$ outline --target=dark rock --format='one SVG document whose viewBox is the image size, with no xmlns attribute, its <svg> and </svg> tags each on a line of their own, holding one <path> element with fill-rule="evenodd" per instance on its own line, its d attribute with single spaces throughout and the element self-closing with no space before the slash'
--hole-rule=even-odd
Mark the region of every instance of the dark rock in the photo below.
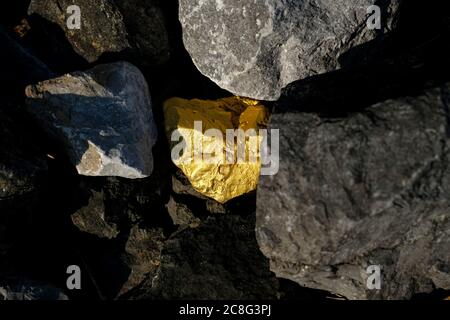
<svg viewBox="0 0 450 320">
<path fill-rule="evenodd" d="M 0 9 L 0 24 L 10 26 L 16 24 L 26 15 L 28 7 L 30 0 L 18 0 L 11 3 L 2 3 Z"/>
<path fill-rule="evenodd" d="M 43 191 L 47 185 L 46 181 L 48 170 L 45 155 L 39 148 L 40 146 L 39 140 L 32 136 L 36 133 L 27 132 L 32 126 L 28 127 L 26 117 L 20 118 L 21 113 L 10 112 L 10 109 L 17 110 L 18 108 L 15 104 L 11 105 L 5 102 L 5 97 L 0 104 L 0 255 L 6 252 L 10 245 L 23 236 L 27 226 L 30 224 L 31 215 Z"/>
<path fill-rule="evenodd" d="M 68 300 L 67 295 L 61 290 L 48 284 L 36 281 L 21 278 L 19 279 L 0 279 L 0 300 Z"/>
<path fill-rule="evenodd" d="M 394 85 L 397 78 L 375 83 L 371 76 L 380 75 L 378 70 L 364 70 L 363 76 L 341 72 L 298 82 L 290 86 L 277 104 L 271 120 L 271 128 L 280 129 L 280 170 L 277 175 L 264 177 L 260 181 L 257 204 L 257 237 L 261 250 L 271 261 L 271 269 L 280 277 L 292 280 L 307 287 L 322 289 L 353 299 L 407 299 L 418 293 L 428 293 L 437 288 L 450 289 L 450 243 L 448 235 L 450 231 L 450 168 L 448 164 L 450 153 L 450 84 L 445 84 L 418 94 L 397 95 L 416 89 L 419 83 L 417 74 L 425 75 L 422 64 L 409 74 L 414 80 L 393 72 L 406 83 Z M 366 285 L 366 268 L 370 265 L 380 265 L 382 269 L 381 290 L 369 290 Z M 347 107 L 354 112 L 336 112 Z M 388 75 L 389 65 L 380 72 Z"/>
<path fill-rule="evenodd" d="M 141 57 L 140 61 L 145 65 L 161 65 L 167 62 L 171 54 L 166 26 L 166 20 L 162 9 L 161 0 L 116 0 L 115 2 L 123 16 L 129 37 L 129 41 L 138 56 Z"/>
<path fill-rule="evenodd" d="M 92 194 L 87 205 L 79 209 L 78 211 L 71 215 L 72 222 L 80 231 L 95 235 L 101 238 L 112 239 L 116 237 L 119 233 L 118 227 L 115 223 L 107 221 L 105 215 L 105 200 L 103 192 L 92 191 Z"/>
<path fill-rule="evenodd" d="M 85 262 L 90 275 L 96 284 L 101 296 L 108 299 L 115 299 L 141 284 L 148 277 L 153 277 L 158 269 L 160 262 L 162 245 L 165 238 L 163 229 L 156 227 L 150 227 L 140 224 L 136 224 L 127 229 L 123 228 L 120 234 L 113 239 L 109 240 L 102 240 L 96 237 L 86 235 L 80 236 L 80 252 Z"/>
<path fill-rule="evenodd" d="M 175 172 L 172 177 L 172 185 L 173 191 L 177 194 L 185 195 L 189 195 L 197 198 L 207 200 L 208 198 L 197 191 L 195 190 L 189 181 L 187 177 L 183 174 L 181 170 L 177 169 L 176 168 Z"/>
<path fill-rule="evenodd" d="M 141 284 L 146 278 L 153 278 L 156 274 L 157 270 L 160 265 L 161 256 L 161 252 L 165 238 L 163 230 L 159 228 L 148 229 L 136 225 L 131 228 L 129 236 L 125 246 L 125 252 L 122 258 L 131 270 L 129 277 L 120 290 L 119 295 L 124 294 Z"/>
<path fill-rule="evenodd" d="M 130 180 L 110 177 L 106 178 L 83 177 L 81 187 L 88 199 L 87 204 L 72 215 L 72 220 L 74 224 L 81 233 L 77 235 L 80 253 L 83 257 L 89 272 L 97 285 L 101 296 L 112 299 L 122 295 L 139 285 L 145 278 L 154 274 L 159 266 L 160 256 L 163 242 L 165 238 L 164 230 L 169 223 L 161 216 L 164 210 L 158 195 L 158 183 L 152 179 Z"/>
<path fill-rule="evenodd" d="M 57 78 L 27 87 L 26 93 L 28 98 L 29 110 L 64 146 L 79 174 L 93 176 L 116 176 L 135 179 L 149 176 L 153 170 L 152 148 L 157 141 L 157 132 L 153 119 L 150 96 L 147 84 L 141 72 L 131 64 L 124 62 L 118 62 L 112 64 L 100 65 L 86 72 L 76 72 Z"/>
<path fill-rule="evenodd" d="M 2 45 L 2 50 L 0 50 L 0 67 L 2 71 L 0 75 L 0 95 L 11 96 L 23 96 L 24 88 L 28 85 L 51 78 L 54 75 L 44 63 L 38 59 L 28 50 L 12 35 L 1 26 L 0 27 L 0 42 Z"/>
<path fill-rule="evenodd" d="M 123 231 L 140 222 L 146 219 L 156 225 L 165 225 L 160 216 L 164 210 L 163 205 L 164 200 L 161 199 L 160 181 L 153 177 L 145 179 L 132 180 L 114 177 L 88 177 L 82 176 L 80 184 L 80 192 L 86 200 L 82 209 L 87 214 L 80 214 L 79 217 L 87 224 L 94 225 L 98 224 L 99 228 L 91 229 L 90 234 L 97 234 L 102 233 L 103 223 L 98 220 L 99 217 L 113 229 Z M 98 212 L 98 214 L 89 215 L 88 212 Z M 93 219 L 89 222 L 84 219 Z"/>
<path fill-rule="evenodd" d="M 172 188 L 177 198 L 183 198 L 183 202 L 189 205 L 190 210 L 194 210 L 197 215 L 206 216 L 217 214 L 241 214 L 247 212 L 255 212 L 255 192 L 251 192 L 231 200 L 224 204 L 219 203 L 213 199 L 207 197 L 196 191 L 192 186 L 187 177 L 183 174 L 181 170 L 177 169 L 172 176 Z M 175 201 L 176 206 L 180 205 L 185 206 L 179 202 L 181 201 Z"/>
<path fill-rule="evenodd" d="M 200 224 L 200 220 L 194 215 L 191 209 L 186 205 L 180 202 L 177 202 L 171 197 L 167 205 L 166 206 L 169 214 L 172 220 L 175 225 L 184 226 L 189 226 L 196 227 Z"/>
<path fill-rule="evenodd" d="M 198 69 L 221 87 L 237 95 L 263 100 L 275 100 L 279 97 L 282 88 L 296 80 L 338 69 L 340 65 L 339 58 L 349 50 L 356 47 L 381 38 L 395 28 L 395 20 L 400 0 L 383 1 L 365 0 L 351 1 L 343 0 L 335 1 L 299 0 L 277 1 L 273 0 L 243 3 L 237 0 L 204 1 L 198 0 L 180 0 L 180 20 L 183 27 L 183 36 L 185 45 Z M 366 25 L 368 8 L 375 3 L 379 5 L 383 13 L 382 22 L 383 30 L 369 30 Z"/>
<path fill-rule="evenodd" d="M 268 269 L 267 260 L 259 253 L 255 239 L 254 228 L 254 217 L 222 216 L 207 218 L 199 228 L 186 228 L 176 233 L 165 243 L 161 260 L 161 265 L 155 277 L 149 278 L 138 289 L 131 292 L 129 298 L 136 299 L 271 299 L 277 298 L 278 281 Z"/>
<path fill-rule="evenodd" d="M 45 155 L 41 153 L 32 146 L 33 139 L 29 139 L 31 135 L 22 133 L 14 121 L 0 110 L 0 201 L 5 201 L 12 198 L 23 196 L 35 192 L 44 184 L 44 180 L 47 168 Z"/>
<path fill-rule="evenodd" d="M 158 1 L 122 0 L 113 1 L 101 0 L 81 0 L 74 2 L 70 0 L 32 0 L 28 10 L 29 14 L 37 14 L 54 23 L 58 24 L 65 33 L 74 50 L 89 62 L 95 62 L 102 54 L 117 53 L 127 50 L 131 50 L 133 55 L 138 56 L 141 62 L 148 65 L 156 65 L 166 62 L 169 57 L 168 35 L 165 26 L 165 20 Z M 67 28 L 67 20 L 70 15 L 66 12 L 68 7 L 74 4 L 79 5 L 81 13 L 81 30 L 71 30 Z"/>
</svg>

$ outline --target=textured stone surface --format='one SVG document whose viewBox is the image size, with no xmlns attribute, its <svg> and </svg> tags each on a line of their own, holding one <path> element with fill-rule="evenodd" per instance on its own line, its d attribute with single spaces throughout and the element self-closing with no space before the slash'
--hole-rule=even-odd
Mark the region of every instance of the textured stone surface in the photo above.
<svg viewBox="0 0 450 320">
<path fill-rule="evenodd" d="M 198 69 L 220 86 L 235 94 L 261 100 L 276 100 L 279 96 L 282 88 L 293 81 L 313 75 L 330 71 L 340 67 L 339 58 L 350 49 L 377 38 L 377 32 L 366 29 L 367 8 L 377 2 L 383 10 L 383 32 L 389 32 L 393 27 L 394 17 L 399 5 L 399 0 L 386 1 L 364 0 L 351 1 L 347 0 L 330 1 L 316 0 L 291 0 L 281 1 L 275 0 L 257 1 L 221 0 L 214 1 L 192 0 L 180 0 L 180 18 L 183 28 L 184 43 Z"/>
<path fill-rule="evenodd" d="M 152 148 L 157 138 L 157 133 L 153 120 L 150 96 L 147 84 L 141 72 L 131 64 L 123 62 L 119 62 L 111 64 L 98 66 L 86 72 L 75 72 L 28 87 L 26 92 L 28 99 L 29 109 L 47 129 L 53 133 L 64 145 L 73 163 L 80 174 L 94 176 L 116 176 L 130 178 L 141 178 L 151 175 L 153 168 Z"/>
<path fill-rule="evenodd" d="M 258 132 L 267 126 L 268 113 L 266 108 L 257 101 L 236 97 L 231 97 L 214 101 L 208 100 L 171 98 L 164 103 L 164 109 L 165 125 L 168 138 L 172 146 L 172 160 L 183 172 L 188 178 L 195 190 L 223 204 L 232 199 L 255 190 L 258 182 L 261 166 L 259 151 L 263 137 Z M 238 129 L 247 136 L 245 137 L 235 134 L 231 142 L 227 130 L 232 130 L 232 134 Z M 253 130 L 254 136 L 250 137 L 247 133 Z M 210 133 L 213 129 L 217 133 Z M 244 150 L 244 155 L 240 152 Z"/>
<path fill-rule="evenodd" d="M 111 53 L 118 53 L 127 49 L 139 56 L 144 64 L 160 64 L 166 62 L 169 56 L 169 49 L 168 38 L 163 14 L 157 1 L 125 0 L 110 1 L 106 0 L 32 0 L 28 12 L 37 14 L 52 22 L 57 24 L 62 28 L 75 51 L 90 62 L 96 61 L 102 54 Z M 71 30 L 66 27 L 67 20 L 70 15 L 66 13 L 67 8 L 74 4 L 79 5 L 81 12 L 81 30 Z"/>
<path fill-rule="evenodd" d="M 290 279 L 308 287 L 323 289 L 354 299 L 398 298 L 407 299 L 418 293 L 427 293 L 437 288 L 450 289 L 450 197 L 450 168 L 448 164 L 450 155 L 449 120 L 450 85 L 446 84 L 423 93 L 386 100 L 346 115 L 332 116 L 314 111 L 314 107 L 336 112 L 340 107 L 364 106 L 363 101 L 370 101 L 375 96 L 383 96 L 382 83 L 372 83 L 371 73 L 367 72 L 364 77 L 347 77 L 343 74 L 332 75 L 292 85 L 276 106 L 271 121 L 271 128 L 280 128 L 280 172 L 275 176 L 262 178 L 258 191 L 257 214 L 257 236 L 262 252 L 271 259 L 271 269 L 280 277 Z M 382 265 L 382 290 L 371 291 L 366 288 L 367 265 Z M 337 89 L 333 96 L 319 89 L 323 86 L 330 92 Z M 359 81 L 358 92 L 350 79 Z M 396 93 L 402 92 L 402 87 L 396 87 Z"/>
<path fill-rule="evenodd" d="M 208 218 L 200 227 L 192 229 L 188 228 L 174 234 L 165 244 L 162 252 L 161 265 L 155 277 L 149 277 L 138 290 L 134 291 L 130 297 L 134 299 L 144 299 L 148 298 L 159 299 L 277 299 L 278 282 L 274 276 L 268 269 L 267 261 L 258 250 L 254 232 L 254 219 L 251 215 L 246 217 L 232 216 L 225 216 L 214 218 Z"/>
<path fill-rule="evenodd" d="M 131 270 L 131 272 L 127 280 L 122 287 L 119 294 L 123 294 L 136 287 L 142 283 L 147 277 L 154 277 L 160 265 L 161 256 L 161 252 L 165 238 L 162 229 L 155 228 L 151 229 L 142 228 L 136 225 L 131 228 L 129 237 L 125 245 L 125 252 L 122 259 L 127 262 L 127 264 Z"/>
<path fill-rule="evenodd" d="M 99 290 L 104 297 L 113 299 L 136 287 L 147 277 L 155 273 L 159 265 L 161 250 L 165 237 L 159 210 L 163 210 L 158 194 L 160 182 L 149 179 L 131 180 L 112 177 L 82 177 L 80 185 L 80 194 L 86 205 L 74 212 L 71 217 L 73 224 L 82 232 L 77 234 L 80 251 L 91 275 L 95 280 Z M 166 216 L 167 222 L 171 219 Z"/>
<path fill-rule="evenodd" d="M 174 225 L 182 226 L 186 226 L 197 227 L 200 223 L 200 219 L 196 218 L 192 211 L 189 207 L 182 203 L 177 202 L 171 197 L 167 205 L 166 206 L 169 214 L 172 220 Z"/>
<path fill-rule="evenodd" d="M 105 215 L 105 198 L 104 193 L 93 190 L 86 206 L 84 206 L 71 215 L 71 219 L 74 225 L 81 231 L 86 233 L 95 235 L 101 238 L 112 239 L 116 237 L 119 233 L 118 227 L 116 223 L 108 221 Z"/>
</svg>

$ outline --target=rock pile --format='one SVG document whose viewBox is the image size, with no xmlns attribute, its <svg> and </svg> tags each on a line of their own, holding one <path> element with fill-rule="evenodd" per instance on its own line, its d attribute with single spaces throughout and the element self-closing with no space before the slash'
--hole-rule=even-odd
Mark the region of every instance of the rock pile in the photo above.
<svg viewBox="0 0 450 320">
<path fill-rule="evenodd" d="M 0 300 L 215 299 L 443 299 L 450 296 L 450 68 L 448 42 L 450 20 L 443 4 L 395 0 L 321 1 L 317 0 L 215 1 L 185 0 L 19 0 L 0 6 L 0 228 Z M 239 153 L 233 153 L 233 163 L 205 163 L 204 155 L 226 157 L 240 147 L 235 130 L 230 150 L 226 141 L 226 129 L 267 129 L 279 132 L 279 139 L 270 139 L 267 150 L 280 154 L 273 159 L 278 170 L 260 175 L 263 162 L 251 162 L 251 153 L 261 151 L 261 140 L 244 137 L 244 163 L 238 164 Z M 176 128 L 184 132 L 187 143 L 201 136 L 202 162 L 190 164 L 179 163 L 180 141 L 169 141 Z M 81 290 L 68 285 L 69 278 L 81 285 Z M 380 29 L 372 28 L 380 17 Z M 198 130 L 195 120 L 203 122 Z"/>
</svg>

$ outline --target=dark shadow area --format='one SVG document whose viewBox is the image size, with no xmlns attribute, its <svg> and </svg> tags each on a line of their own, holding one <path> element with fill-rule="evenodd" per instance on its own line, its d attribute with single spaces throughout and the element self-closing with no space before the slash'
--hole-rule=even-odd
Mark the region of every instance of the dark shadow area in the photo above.
<svg viewBox="0 0 450 320">
<path fill-rule="evenodd" d="M 387 20 L 390 14 L 388 11 L 391 0 L 379 0 L 374 3 L 381 8 L 381 23 L 382 29 L 373 31 L 376 35 L 375 39 L 352 48 L 343 54 L 338 58 L 339 64 L 342 68 L 352 68 L 364 66 L 376 61 L 384 59 L 390 56 L 395 52 L 397 45 L 395 38 L 392 31 L 388 29 Z M 397 24 L 398 17 L 393 17 L 393 24 Z M 359 27 L 361 28 L 367 28 L 366 23 L 365 23 Z"/>
<path fill-rule="evenodd" d="M 19 39 L 0 25 L 0 42 L 2 45 L 0 52 L 0 95 L 11 97 L 15 97 L 17 102 L 22 100 L 24 95 L 24 90 L 27 85 L 35 83 L 53 77 L 54 73 L 44 64 L 39 60 L 28 50 L 20 44 Z"/>
<path fill-rule="evenodd" d="M 22 44 L 31 50 L 32 50 L 33 54 L 50 68 L 54 72 L 57 74 L 63 74 L 75 71 L 81 71 L 89 68 L 89 63 L 74 51 L 63 30 L 58 25 L 47 20 L 38 15 L 34 14 L 27 18 L 30 28 L 30 29 L 21 39 Z"/>
<path fill-rule="evenodd" d="M 294 300 L 301 301 L 322 301 L 331 299 L 335 299 L 344 300 L 343 298 L 334 295 L 326 291 L 316 289 L 306 288 L 301 286 L 295 282 L 286 279 L 278 278 L 280 286 L 280 291 L 282 295 L 280 298 L 282 300 L 286 300 L 290 301 Z"/>
<path fill-rule="evenodd" d="M 411 299 L 413 301 L 441 301 L 449 298 L 450 296 L 450 290 L 448 290 L 438 289 L 429 294 L 423 293 L 414 295 Z"/>
<path fill-rule="evenodd" d="M 0 5 L 0 24 L 8 27 L 12 27 L 17 25 L 27 14 L 28 7 L 31 0 L 16 0 L 12 1 L 2 1 Z"/>
<path fill-rule="evenodd" d="M 422 93 L 425 89 L 437 86 L 444 83 L 450 79 L 450 63 L 448 57 L 450 53 L 447 45 L 448 33 L 442 29 L 442 34 L 420 47 L 415 48 L 404 54 L 397 57 L 384 60 L 369 66 L 350 69 L 344 69 L 317 76 L 312 77 L 292 83 L 285 88 L 282 95 L 275 108 L 277 113 L 292 112 L 316 112 L 325 117 L 345 117 L 348 113 L 360 111 L 369 106 L 384 100 L 404 96 L 414 96 Z"/>
<path fill-rule="evenodd" d="M 429 41 L 439 37 L 449 31 L 449 16 L 445 2 L 434 0 L 430 1 L 425 4 L 421 1 L 416 0 L 402 1 L 397 15 L 394 19 L 393 25 L 395 26 L 393 30 L 387 30 L 386 27 L 389 3 L 389 0 L 379 0 L 376 4 L 382 9 L 381 16 L 382 29 L 373 31 L 377 33 L 377 37 L 373 40 L 355 47 L 340 56 L 339 61 L 341 67 L 350 69 L 368 65 L 373 62 L 391 59 L 400 55 L 404 55 L 418 47 L 426 46 Z"/>
</svg>

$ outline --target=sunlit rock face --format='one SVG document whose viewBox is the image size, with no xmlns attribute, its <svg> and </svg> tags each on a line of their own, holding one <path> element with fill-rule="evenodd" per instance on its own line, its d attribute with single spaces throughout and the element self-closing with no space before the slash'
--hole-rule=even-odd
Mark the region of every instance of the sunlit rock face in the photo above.
<svg viewBox="0 0 450 320">
<path fill-rule="evenodd" d="M 378 43 L 371 40 L 382 38 L 384 34 L 395 28 L 395 20 L 400 0 L 383 1 L 367 0 L 336 0 L 332 1 L 316 0 L 267 0 L 263 1 L 221 0 L 214 1 L 194 0 L 180 0 L 180 19 L 183 29 L 184 43 L 198 69 L 221 87 L 235 94 L 261 100 L 277 100 L 283 87 L 296 80 L 335 70 L 344 64 L 352 65 L 366 59 L 380 48 Z M 382 20 L 382 30 L 370 30 L 366 25 L 368 8 L 375 4 L 379 5 L 383 13 Z M 343 58 L 352 49 L 360 53 L 350 59 Z"/>
<path fill-rule="evenodd" d="M 147 84 L 141 72 L 131 64 L 123 62 L 101 65 L 85 72 L 76 72 L 30 86 L 26 90 L 29 109 L 48 131 L 52 133 L 64 146 L 71 160 L 81 175 L 94 176 L 115 176 L 127 178 L 143 178 L 152 174 L 153 166 L 152 148 L 157 138 L 157 133 L 153 119 L 150 96 Z"/>
<path fill-rule="evenodd" d="M 196 100 L 189 100 L 174 98 L 167 100 L 164 105 L 165 123 L 168 136 L 172 143 L 172 160 L 184 173 L 197 191 L 222 203 L 239 196 L 255 190 L 258 182 L 261 165 L 259 154 L 262 137 L 259 130 L 266 127 L 268 114 L 266 108 L 257 101 L 236 97 L 232 97 L 214 101 Z M 247 137 L 241 137 L 235 129 L 242 129 L 241 133 L 247 133 Z M 234 137 L 229 135 L 237 133 Z M 250 135 L 253 131 L 256 135 Z"/>
</svg>

